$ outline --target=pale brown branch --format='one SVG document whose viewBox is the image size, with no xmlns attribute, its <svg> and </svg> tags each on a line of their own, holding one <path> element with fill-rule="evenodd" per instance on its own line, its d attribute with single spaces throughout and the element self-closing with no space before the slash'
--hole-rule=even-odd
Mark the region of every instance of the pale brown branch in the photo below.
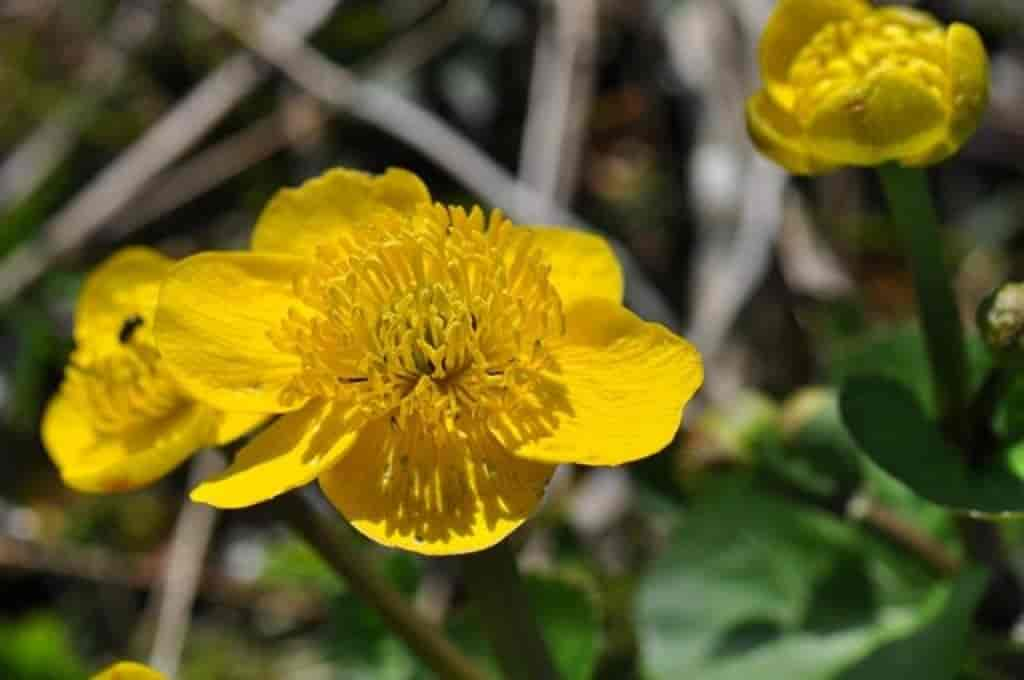
<svg viewBox="0 0 1024 680">
<path fill-rule="evenodd" d="M 243 27 L 235 26 L 235 15 L 228 3 L 215 0 L 189 0 L 212 19 L 233 32 L 247 45 L 281 70 L 304 89 L 338 111 L 344 112 L 385 131 L 423 153 L 487 202 L 507 210 L 520 222 L 573 225 L 593 229 L 581 219 L 514 178 L 460 133 L 433 113 L 377 84 L 359 79 L 350 71 L 324 58 L 284 23 L 254 9 L 257 20 Z M 642 270 L 630 252 L 620 243 L 612 241 L 624 270 L 627 286 L 627 300 L 640 315 L 678 329 L 681 325 L 676 313 Z"/>
</svg>

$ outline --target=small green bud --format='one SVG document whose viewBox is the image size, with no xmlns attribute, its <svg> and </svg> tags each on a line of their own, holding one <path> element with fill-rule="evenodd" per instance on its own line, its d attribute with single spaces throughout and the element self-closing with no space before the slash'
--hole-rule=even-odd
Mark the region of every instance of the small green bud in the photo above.
<svg viewBox="0 0 1024 680">
<path fill-rule="evenodd" d="M 978 326 L 984 340 L 994 355 L 1003 360 L 1024 360 L 1024 282 L 1008 282 L 1003 284 L 985 298 L 979 306 L 977 316 Z"/>
</svg>

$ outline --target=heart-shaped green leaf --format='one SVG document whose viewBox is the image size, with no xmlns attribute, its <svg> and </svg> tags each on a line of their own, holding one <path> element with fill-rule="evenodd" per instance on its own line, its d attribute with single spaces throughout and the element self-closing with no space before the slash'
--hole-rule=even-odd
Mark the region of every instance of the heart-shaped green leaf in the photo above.
<svg viewBox="0 0 1024 680">
<path fill-rule="evenodd" d="M 962 662 L 971 613 L 984 585 L 984 576 L 971 572 L 953 582 L 930 579 L 913 558 L 841 518 L 764 493 L 764 489 L 739 481 L 699 497 L 688 509 L 665 550 L 640 583 L 635 610 L 644 677 L 653 680 L 696 678 L 703 680 L 795 679 L 804 680 L 833 680 L 863 664 L 879 675 L 855 675 L 880 680 L 912 679 L 950 680 Z M 936 657 L 946 665 L 942 672 L 932 675 L 881 673 L 922 656 Z"/>
<path fill-rule="evenodd" d="M 1015 471 L 1004 454 L 978 469 L 969 465 L 964 454 L 944 439 L 910 390 L 893 379 L 871 376 L 849 378 L 841 387 L 840 408 L 844 423 L 855 440 L 873 462 L 925 499 L 956 510 L 993 515 L 1024 513 L 1024 480 Z"/>
</svg>

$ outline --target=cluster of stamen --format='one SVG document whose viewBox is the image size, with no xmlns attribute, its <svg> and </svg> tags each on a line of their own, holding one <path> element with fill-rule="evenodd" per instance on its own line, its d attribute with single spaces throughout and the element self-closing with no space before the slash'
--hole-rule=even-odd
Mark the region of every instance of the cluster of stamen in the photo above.
<svg viewBox="0 0 1024 680">
<path fill-rule="evenodd" d="M 107 434 L 125 433 L 167 416 L 183 403 L 184 398 L 172 379 L 162 368 L 157 350 L 134 329 L 140 323 L 133 318 L 125 322 L 131 331 L 122 331 L 117 349 L 99 354 L 86 347 L 78 348 L 71 357 L 63 389 L 76 406 L 88 415 L 88 420 L 97 431 Z"/>
<path fill-rule="evenodd" d="M 452 437 L 467 439 L 490 411 L 508 413 L 537 406 L 538 375 L 550 364 L 548 345 L 564 331 L 560 299 L 548 280 L 549 268 L 528 237 L 495 211 L 487 221 L 481 211 L 424 204 L 412 215 L 382 212 L 348 237 L 319 247 L 315 266 L 294 284 L 303 308 L 294 308 L 272 340 L 282 349 L 302 358 L 302 370 L 286 390 L 285 399 L 324 397 L 345 404 L 354 427 L 385 416 L 394 428 L 421 433 L 440 444 Z"/>
<path fill-rule="evenodd" d="M 911 74 L 915 81 L 931 90 L 942 101 L 948 101 L 951 86 L 947 71 L 947 60 L 943 27 L 927 18 L 901 9 L 875 10 L 860 18 L 833 22 L 823 27 L 801 51 L 790 68 L 789 81 L 799 94 L 793 111 L 805 124 L 832 93 L 859 83 L 870 83 L 879 73 L 894 69 Z"/>
</svg>

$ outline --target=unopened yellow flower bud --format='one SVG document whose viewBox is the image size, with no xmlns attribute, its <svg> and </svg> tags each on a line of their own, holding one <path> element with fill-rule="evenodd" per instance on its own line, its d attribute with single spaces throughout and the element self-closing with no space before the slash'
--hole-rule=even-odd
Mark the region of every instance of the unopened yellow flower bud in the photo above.
<svg viewBox="0 0 1024 680">
<path fill-rule="evenodd" d="M 866 0 L 780 0 L 769 20 L 759 44 L 759 61 L 764 87 L 747 101 L 748 132 L 759 150 L 795 174 L 820 174 L 844 165 L 871 166 L 893 161 L 910 167 L 934 164 L 954 154 L 975 131 L 987 102 L 989 82 L 987 53 L 975 29 L 957 22 L 946 28 L 929 14 L 904 7 L 873 8 Z"/>
<path fill-rule="evenodd" d="M 978 308 L 977 319 L 980 332 L 990 350 L 1001 359 L 1019 362 L 1024 356 L 1024 282 L 1006 282 L 986 297 Z"/>
</svg>

